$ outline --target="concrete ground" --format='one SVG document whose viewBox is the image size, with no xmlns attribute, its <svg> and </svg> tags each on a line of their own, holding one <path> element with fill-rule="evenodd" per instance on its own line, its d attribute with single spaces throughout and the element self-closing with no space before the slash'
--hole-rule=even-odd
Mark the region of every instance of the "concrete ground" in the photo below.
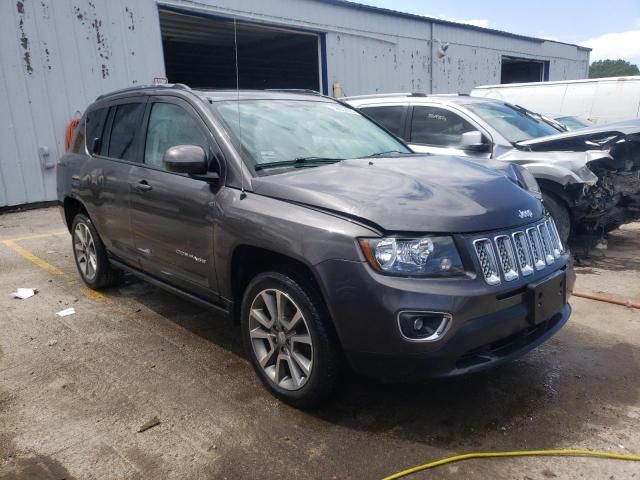
<svg viewBox="0 0 640 480">
<path fill-rule="evenodd" d="M 578 448 L 640 454 L 640 311 L 574 297 L 572 320 L 556 337 L 521 360 L 486 373 L 420 386 L 389 386 L 351 376 L 333 402 L 320 410 L 304 413 L 277 402 L 263 390 L 242 352 L 237 326 L 158 289 L 131 279 L 124 286 L 97 294 L 83 288 L 71 257 L 70 239 L 55 208 L 0 215 L 0 479 L 242 479 L 247 478 L 376 479 L 414 465 L 458 453 L 526 449 Z M 638 463 L 582 458 L 519 458 L 469 461 L 414 475 L 411 479 L 533 479 L 566 478 L 640 479 Z M 640 223 L 612 233 L 606 256 L 587 260 L 579 269 L 577 289 L 640 301 Z M 15 287 L 36 287 L 39 294 L 26 300 L 9 298 Z M 139 434 L 142 425 L 156 417 L 161 423 Z M 54 313 L 72 306 L 77 314 L 60 318 Z"/>
</svg>

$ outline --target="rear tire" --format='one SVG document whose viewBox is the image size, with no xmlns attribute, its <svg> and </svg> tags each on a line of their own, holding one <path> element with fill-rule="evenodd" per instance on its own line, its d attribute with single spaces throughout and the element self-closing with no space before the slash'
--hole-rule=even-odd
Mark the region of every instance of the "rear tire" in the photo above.
<svg viewBox="0 0 640 480">
<path fill-rule="evenodd" d="M 288 275 L 276 272 L 266 272 L 258 275 L 251 281 L 244 293 L 241 310 L 241 328 L 244 345 L 253 367 L 266 389 L 282 401 L 298 408 L 310 408 L 318 405 L 327 399 L 337 386 L 341 377 L 342 369 L 346 368 L 338 342 L 321 299 L 316 295 L 312 288 Z"/>
<path fill-rule="evenodd" d="M 545 206 L 548 211 L 554 220 L 562 243 L 566 246 L 571 234 L 572 229 L 570 213 L 566 203 L 553 194 L 544 191 L 542 194 Z"/>
<path fill-rule="evenodd" d="M 94 226 L 91 221 L 86 215 L 79 213 L 74 218 L 71 229 L 73 253 L 77 268 L 84 283 L 91 288 L 96 290 L 113 286 L 119 283 L 122 275 L 121 272 L 112 268 L 109 262 L 106 250 Z"/>
</svg>

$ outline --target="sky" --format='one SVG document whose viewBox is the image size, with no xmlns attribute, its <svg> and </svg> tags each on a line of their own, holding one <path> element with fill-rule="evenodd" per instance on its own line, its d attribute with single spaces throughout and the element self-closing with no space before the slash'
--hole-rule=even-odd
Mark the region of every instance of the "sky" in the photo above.
<svg viewBox="0 0 640 480">
<path fill-rule="evenodd" d="M 426 0 L 356 0 L 357 2 L 400 11 L 472 24 L 479 26 L 586 46 L 592 48 L 591 61 L 607 58 L 621 58 L 640 65 L 640 0 L 538 0 L 531 2 L 496 0 L 451 0 L 438 2 Z"/>
</svg>

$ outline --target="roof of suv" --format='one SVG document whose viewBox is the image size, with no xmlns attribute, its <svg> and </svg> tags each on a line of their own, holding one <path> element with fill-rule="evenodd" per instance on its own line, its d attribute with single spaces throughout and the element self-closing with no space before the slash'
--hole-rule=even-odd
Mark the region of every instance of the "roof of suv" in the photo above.
<svg viewBox="0 0 640 480">
<path fill-rule="evenodd" d="M 340 98 L 339 99 L 355 106 L 374 103 L 378 104 L 403 102 L 408 103 L 421 103 L 425 101 L 432 103 L 440 103 L 444 104 L 449 103 L 457 104 L 486 103 L 495 102 L 498 100 L 484 97 L 473 97 L 466 94 L 436 94 L 430 95 L 411 93 L 393 93 L 389 94 L 367 95 Z"/>
<path fill-rule="evenodd" d="M 312 98 L 318 101 L 331 101 L 332 99 L 312 90 L 292 89 L 274 90 L 251 90 L 219 89 L 209 89 L 205 88 L 193 89 L 185 84 L 173 84 L 155 85 L 135 86 L 107 93 L 100 96 L 95 100 L 98 101 L 135 94 L 140 95 L 156 95 L 171 92 L 177 93 L 178 92 L 190 93 L 204 100 L 211 102 L 232 100 L 241 99 L 239 100 L 276 99 L 288 99 L 299 100 Z"/>
</svg>

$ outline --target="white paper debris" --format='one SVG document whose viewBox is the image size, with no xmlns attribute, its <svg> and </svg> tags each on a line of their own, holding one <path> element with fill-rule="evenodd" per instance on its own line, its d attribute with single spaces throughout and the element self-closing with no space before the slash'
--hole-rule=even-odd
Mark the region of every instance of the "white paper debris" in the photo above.
<svg viewBox="0 0 640 480">
<path fill-rule="evenodd" d="M 23 300 L 31 297 L 35 295 L 37 291 L 37 289 L 33 288 L 17 288 L 16 292 L 11 293 L 14 298 L 18 298 Z"/>
<path fill-rule="evenodd" d="M 74 314 L 76 313 L 74 308 L 73 307 L 63 310 L 56 313 L 57 316 L 62 317 Z"/>
</svg>

